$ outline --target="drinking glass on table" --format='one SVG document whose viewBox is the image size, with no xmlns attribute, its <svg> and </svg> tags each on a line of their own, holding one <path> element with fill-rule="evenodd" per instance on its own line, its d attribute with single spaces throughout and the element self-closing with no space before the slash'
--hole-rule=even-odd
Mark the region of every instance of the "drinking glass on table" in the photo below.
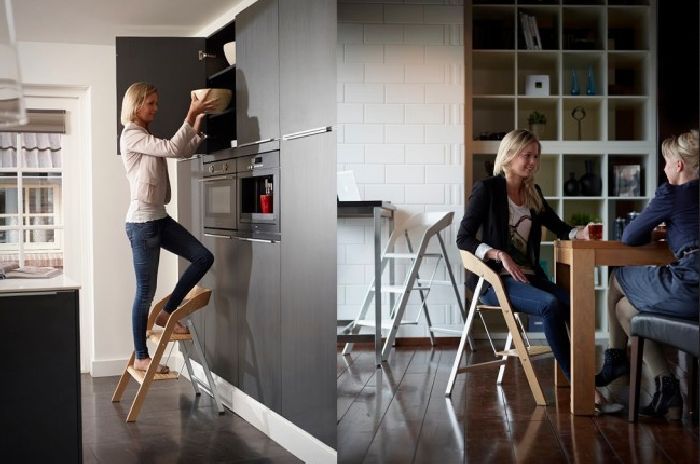
<svg viewBox="0 0 700 464">
<path fill-rule="evenodd" d="M 588 229 L 589 239 L 594 240 L 602 240 L 603 231 L 603 227 L 602 223 L 595 222 L 597 223 L 591 223 L 587 225 Z"/>
</svg>

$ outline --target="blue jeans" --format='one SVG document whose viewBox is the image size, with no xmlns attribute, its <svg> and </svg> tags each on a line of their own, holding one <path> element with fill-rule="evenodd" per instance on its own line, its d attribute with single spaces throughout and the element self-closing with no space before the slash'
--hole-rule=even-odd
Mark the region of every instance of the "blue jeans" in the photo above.
<svg viewBox="0 0 700 464">
<path fill-rule="evenodd" d="M 566 327 L 569 320 L 569 305 L 570 301 L 568 292 L 558 287 L 551 281 L 534 276 L 528 276 L 530 283 L 518 282 L 510 276 L 503 276 L 502 280 L 512 307 L 515 311 L 542 317 L 545 336 L 557 361 L 566 377 L 570 380 L 570 342 Z M 480 299 L 487 305 L 499 306 L 494 290 L 490 287 Z"/>
<path fill-rule="evenodd" d="M 132 326 L 136 360 L 149 358 L 146 342 L 146 329 L 149 309 L 155 295 L 160 252 L 162 248 L 186 259 L 191 263 L 179 279 L 164 308 L 169 313 L 178 307 L 186 295 L 206 273 L 212 265 L 214 260 L 212 253 L 208 250 L 182 226 L 168 216 L 162 219 L 142 223 L 126 223 L 126 232 L 131 244 L 136 281 L 136 293 L 132 308 Z"/>
</svg>

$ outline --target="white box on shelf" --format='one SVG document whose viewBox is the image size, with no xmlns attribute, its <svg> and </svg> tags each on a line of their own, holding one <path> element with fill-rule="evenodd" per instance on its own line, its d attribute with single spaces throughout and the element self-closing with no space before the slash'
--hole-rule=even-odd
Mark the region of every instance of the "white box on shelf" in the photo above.
<svg viewBox="0 0 700 464">
<path fill-rule="evenodd" d="M 526 92 L 525 92 L 527 96 L 549 96 L 549 75 L 528 75 L 526 79 Z"/>
</svg>

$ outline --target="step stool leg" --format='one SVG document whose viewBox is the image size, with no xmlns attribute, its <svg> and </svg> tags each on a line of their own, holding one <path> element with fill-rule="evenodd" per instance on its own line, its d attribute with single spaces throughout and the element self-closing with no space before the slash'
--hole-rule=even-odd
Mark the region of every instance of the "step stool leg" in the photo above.
<svg viewBox="0 0 700 464">
<path fill-rule="evenodd" d="M 151 383 L 154 378 L 160 362 L 169 342 L 175 323 L 169 321 L 169 322 L 163 332 L 160 343 L 158 345 L 147 370 L 142 383 L 135 397 L 126 422 L 133 422 L 137 419 Z"/>
<path fill-rule="evenodd" d="M 129 380 L 131 376 L 128 371 L 128 367 L 134 363 L 135 354 L 133 351 L 132 354 L 128 362 L 113 394 L 112 402 L 119 402 L 128 384 Z"/>
<path fill-rule="evenodd" d="M 217 410 L 220 415 L 225 412 L 222 402 L 218 394 L 213 377 L 211 373 L 204 355 L 203 351 L 199 342 L 195 327 L 189 319 L 185 321 L 192 337 L 193 345 L 201 361 L 204 372 L 208 382 L 210 391 L 217 407 Z"/>
<path fill-rule="evenodd" d="M 183 355 L 184 360 L 192 386 L 194 390 L 197 397 L 201 396 L 201 391 L 195 378 L 192 366 L 190 361 L 190 357 L 189 350 L 186 343 L 182 340 L 178 340 L 178 346 L 180 351 Z"/>
</svg>

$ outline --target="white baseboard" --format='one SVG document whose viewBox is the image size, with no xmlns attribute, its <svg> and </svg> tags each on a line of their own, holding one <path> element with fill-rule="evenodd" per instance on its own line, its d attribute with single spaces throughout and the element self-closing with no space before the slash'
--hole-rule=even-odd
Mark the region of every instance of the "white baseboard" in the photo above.
<svg viewBox="0 0 700 464">
<path fill-rule="evenodd" d="M 215 374 L 213 375 L 217 390 L 223 404 L 234 413 L 241 417 L 292 454 L 306 463 L 321 464 L 335 464 L 337 460 L 337 451 L 330 447 L 293 423 L 252 398 L 241 390 L 231 385 L 225 380 Z M 193 370 L 196 377 L 206 383 L 203 368 L 197 362 L 192 361 Z M 186 369 L 182 373 L 187 376 Z"/>
</svg>

